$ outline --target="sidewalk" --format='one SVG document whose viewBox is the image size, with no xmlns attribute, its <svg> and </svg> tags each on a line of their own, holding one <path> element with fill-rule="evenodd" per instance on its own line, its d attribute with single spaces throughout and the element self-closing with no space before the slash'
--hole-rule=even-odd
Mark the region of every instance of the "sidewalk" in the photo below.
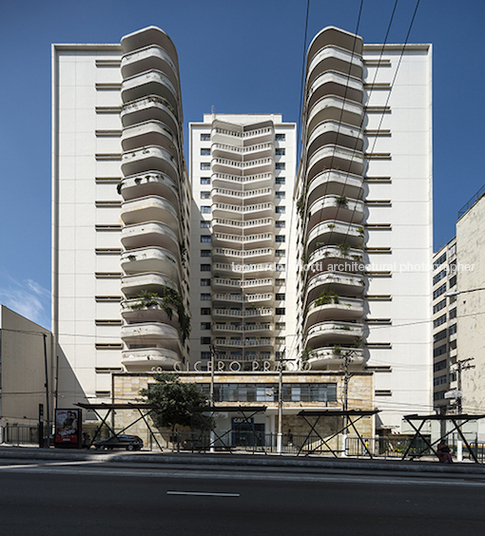
<svg viewBox="0 0 485 536">
<path fill-rule="evenodd" d="M 341 470 L 364 470 L 373 472 L 386 471 L 420 474 L 420 473 L 449 474 L 485 475 L 485 466 L 468 462 L 449 464 L 441 464 L 437 461 L 425 460 L 405 461 L 390 459 L 339 458 L 319 456 L 297 456 L 269 454 L 244 454 L 214 453 L 200 454 L 168 452 L 156 453 L 144 451 L 129 453 L 122 451 L 101 452 L 89 450 L 82 450 L 42 449 L 31 446 L 20 447 L 8 446 L 0 446 L 0 460 L 5 459 L 87 461 L 96 461 L 100 463 L 135 464 L 182 465 L 187 466 L 211 468 L 223 467 L 228 468 L 233 467 L 241 470 L 245 467 L 288 468 L 307 468 Z"/>
</svg>

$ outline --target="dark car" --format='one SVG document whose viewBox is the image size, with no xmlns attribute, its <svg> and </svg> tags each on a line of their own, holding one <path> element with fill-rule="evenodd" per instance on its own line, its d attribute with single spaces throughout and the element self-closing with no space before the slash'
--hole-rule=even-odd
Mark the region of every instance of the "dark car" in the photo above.
<svg viewBox="0 0 485 536">
<path fill-rule="evenodd" d="M 96 449 L 101 449 L 110 450 L 116 448 L 124 448 L 129 451 L 140 450 L 143 446 L 143 442 L 141 438 L 134 435 L 129 435 L 121 434 L 119 435 L 110 437 L 106 439 L 96 441 L 94 445 Z"/>
</svg>

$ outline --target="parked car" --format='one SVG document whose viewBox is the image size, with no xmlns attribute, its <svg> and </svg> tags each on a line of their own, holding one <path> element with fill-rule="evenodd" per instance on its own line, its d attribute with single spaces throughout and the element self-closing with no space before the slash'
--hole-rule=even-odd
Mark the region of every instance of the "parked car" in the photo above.
<svg viewBox="0 0 485 536">
<path fill-rule="evenodd" d="M 124 448 L 129 451 L 140 450 L 143 446 L 143 442 L 141 438 L 137 436 L 133 435 L 120 434 L 120 435 L 110 437 L 106 439 L 96 441 L 94 444 L 95 448 L 98 449 L 110 450 L 116 448 Z"/>
</svg>

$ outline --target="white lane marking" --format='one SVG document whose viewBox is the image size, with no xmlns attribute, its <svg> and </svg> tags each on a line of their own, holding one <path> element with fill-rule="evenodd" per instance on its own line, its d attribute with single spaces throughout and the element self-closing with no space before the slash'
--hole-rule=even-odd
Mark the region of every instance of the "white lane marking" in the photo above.
<svg viewBox="0 0 485 536">
<path fill-rule="evenodd" d="M 208 492 L 186 491 L 167 491 L 167 495 L 173 495 L 196 496 L 200 496 L 223 497 L 240 497 L 240 494 L 236 493 L 220 492 Z"/>
</svg>

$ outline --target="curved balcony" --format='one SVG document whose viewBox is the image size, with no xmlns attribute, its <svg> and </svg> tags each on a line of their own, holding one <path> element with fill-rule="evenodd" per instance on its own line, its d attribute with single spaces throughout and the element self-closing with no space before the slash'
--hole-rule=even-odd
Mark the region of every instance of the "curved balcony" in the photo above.
<svg viewBox="0 0 485 536">
<path fill-rule="evenodd" d="M 334 220 L 317 223 L 313 228 L 308 227 L 307 244 L 307 250 L 310 254 L 321 246 L 329 244 L 346 244 L 351 248 L 361 248 L 363 241 L 363 228 L 356 225 L 341 222 Z"/>
<path fill-rule="evenodd" d="M 144 173 L 134 175 L 126 177 L 120 182 L 120 192 L 124 200 L 128 201 L 142 197 L 153 195 L 165 198 L 173 205 L 176 206 L 178 202 L 177 188 L 173 180 L 168 176 L 156 171 L 151 170 Z"/>
<path fill-rule="evenodd" d="M 164 125 L 172 136 L 180 139 L 180 130 L 177 110 L 172 107 L 168 101 L 156 95 L 150 95 L 123 106 L 120 116 L 121 117 L 122 125 L 125 128 L 150 121 L 158 121 Z"/>
<path fill-rule="evenodd" d="M 307 180 L 310 181 L 318 174 L 327 169 L 334 168 L 357 175 L 361 175 L 364 168 L 364 156 L 362 152 L 358 151 L 353 151 L 337 145 L 331 144 L 318 148 L 308 160 L 307 169 Z"/>
<path fill-rule="evenodd" d="M 123 228 L 121 234 L 121 243 L 126 250 L 136 249 L 144 247 L 154 246 L 158 246 L 169 250 L 173 255 L 177 257 L 180 249 L 177 234 L 168 226 L 159 222 L 147 222 L 145 223 L 130 225 Z"/>
<path fill-rule="evenodd" d="M 145 48 L 152 45 L 156 45 L 163 49 L 170 57 L 178 70 L 178 62 L 176 49 L 168 34 L 156 26 L 150 26 L 137 31 L 136 31 L 124 36 L 121 40 L 121 46 L 124 54 L 128 54 L 139 49 Z"/>
<path fill-rule="evenodd" d="M 263 308 L 247 308 L 243 310 L 241 309 L 217 308 L 212 309 L 212 316 L 216 317 L 243 318 L 274 317 L 274 310 L 271 308 Z"/>
<path fill-rule="evenodd" d="M 166 174 L 172 178 L 175 183 L 177 181 L 178 173 L 178 168 L 176 156 L 163 148 L 158 146 L 147 146 L 139 149 L 122 154 L 121 170 L 124 176 L 142 173 L 148 170 L 154 169 Z"/>
<path fill-rule="evenodd" d="M 331 72 L 325 72 L 317 77 L 308 89 L 307 102 L 307 108 L 311 108 L 315 102 L 325 95 L 336 95 L 346 99 L 362 103 L 364 89 L 362 79 L 352 78 L 345 74 Z"/>
<path fill-rule="evenodd" d="M 243 172 L 248 173 L 253 175 L 265 173 L 273 173 L 275 167 L 274 158 L 263 158 L 255 160 L 245 161 L 243 162 L 229 159 L 219 158 L 212 158 L 211 164 L 211 168 L 215 173 L 230 174 L 238 173 L 242 174 Z"/>
<path fill-rule="evenodd" d="M 165 274 L 173 280 L 178 282 L 180 279 L 178 262 L 170 251 L 160 247 L 147 247 L 123 252 L 121 256 L 121 267 L 126 274 L 138 274 L 146 272 Z"/>
<path fill-rule="evenodd" d="M 212 274 L 224 273 L 234 275 L 239 275 L 244 274 L 248 276 L 256 278 L 258 277 L 265 278 L 265 276 L 272 275 L 275 270 L 275 266 L 273 262 L 253 264 L 241 264 L 241 260 L 229 264 L 214 262 L 212 265 Z"/>
<path fill-rule="evenodd" d="M 248 216 L 255 219 L 259 219 L 274 216 L 275 209 L 274 203 L 270 203 L 263 203 L 248 205 L 234 205 L 222 203 L 213 203 L 211 208 L 212 214 L 214 218 L 226 219 L 230 218 L 234 219 L 237 218 L 241 218 Z"/>
<path fill-rule="evenodd" d="M 361 339 L 364 333 L 362 324 L 338 321 L 329 321 L 327 322 L 321 322 L 310 327 L 306 334 L 306 346 L 311 349 L 328 346 L 330 344 L 346 345 L 351 346 L 357 339 Z"/>
<path fill-rule="evenodd" d="M 248 250 L 243 250 L 239 249 L 237 250 L 226 248 L 214 248 L 212 251 L 212 256 L 214 260 L 222 261 L 227 260 L 231 262 L 237 262 L 243 260 L 251 265 L 251 262 L 256 263 L 264 263 L 274 261 L 274 248 L 263 248 Z"/>
<path fill-rule="evenodd" d="M 243 176 L 220 173 L 213 173 L 211 180 L 213 186 L 219 188 L 230 188 L 242 190 L 246 184 L 256 188 L 261 188 L 274 187 L 274 177 L 273 173 L 264 173 L 253 175 L 247 175 Z"/>
<path fill-rule="evenodd" d="M 212 227 L 214 232 L 223 232 L 232 233 L 237 232 L 241 233 L 246 232 L 254 232 L 252 233 L 261 232 L 274 232 L 274 218 L 262 218 L 251 220 L 237 220 L 216 218 L 212 220 Z"/>
<path fill-rule="evenodd" d="M 178 67 L 167 52 L 159 46 L 154 44 L 123 55 L 121 63 L 121 73 L 123 78 L 129 78 L 144 72 L 154 70 L 159 71 L 167 76 L 175 87 L 179 87 Z"/>
<path fill-rule="evenodd" d="M 273 292 L 274 288 L 274 280 L 270 278 L 252 279 L 238 280 L 213 277 L 211 281 L 213 290 L 232 288 L 235 289 L 253 289 L 262 293 Z"/>
<path fill-rule="evenodd" d="M 307 143 L 307 158 L 311 157 L 319 148 L 325 145 L 333 144 L 353 150 L 361 152 L 363 148 L 364 138 L 362 131 L 360 128 L 343 124 L 336 121 L 325 121 L 317 125 L 315 129 L 310 133 Z"/>
<path fill-rule="evenodd" d="M 332 120 L 341 122 L 352 126 L 361 127 L 364 113 L 362 104 L 346 100 L 336 96 L 330 95 L 323 97 L 315 103 L 312 107 L 308 109 L 308 118 L 306 124 L 306 132 L 311 133 L 321 122 Z"/>
<path fill-rule="evenodd" d="M 219 293 L 212 295 L 212 303 L 214 304 L 218 302 L 239 303 L 274 303 L 274 294 L 270 293 L 248 294 L 235 294 Z"/>
<path fill-rule="evenodd" d="M 313 228 L 318 223 L 323 220 L 331 220 L 336 219 L 351 223 L 361 223 L 364 217 L 364 203 L 344 196 L 327 195 L 314 202 L 309 208 L 309 228 Z"/>
<path fill-rule="evenodd" d="M 168 316 L 166 311 L 161 307 L 162 303 L 162 299 L 153 298 L 153 301 L 158 301 L 160 305 L 145 307 L 141 306 L 142 302 L 139 298 L 127 300 L 122 301 L 121 306 L 122 307 L 121 314 L 123 318 L 128 324 L 153 323 L 158 323 L 167 324 L 173 327 L 179 327 L 178 316 L 176 310 L 172 308 L 172 313 L 171 318 Z"/>
<path fill-rule="evenodd" d="M 362 54 L 363 48 L 363 39 L 357 35 L 333 26 L 329 26 L 322 29 L 313 39 L 308 48 L 308 52 L 307 56 L 309 62 L 323 47 L 330 45 L 334 45 L 349 51 L 353 51 L 358 54 Z"/>
<path fill-rule="evenodd" d="M 345 246 L 326 245 L 319 248 L 311 254 L 306 264 L 308 273 L 310 277 L 316 274 L 328 271 L 332 271 L 356 273 L 362 273 L 365 269 L 365 264 L 363 260 L 363 253 L 361 249 L 349 249 Z"/>
<path fill-rule="evenodd" d="M 363 276 L 344 273 L 323 272 L 310 278 L 307 285 L 306 294 L 306 303 L 310 303 L 319 298 L 323 295 L 336 294 L 338 298 L 333 298 L 333 302 L 345 296 L 361 296 L 365 287 L 365 282 Z"/>
<path fill-rule="evenodd" d="M 325 370 L 328 366 L 342 365 L 345 357 L 347 355 L 351 356 L 351 361 L 350 366 L 360 366 L 364 364 L 364 353 L 363 349 L 347 347 L 343 348 L 339 346 L 337 347 L 333 347 L 319 348 L 311 352 L 311 357 L 307 360 L 311 370 Z"/>
<path fill-rule="evenodd" d="M 150 344 L 156 347 L 160 345 L 171 350 L 176 350 L 180 348 L 180 337 L 178 329 L 170 325 L 157 322 L 149 322 L 145 323 L 129 324 L 121 326 L 121 338 L 124 343 L 128 345 L 131 343 L 142 344 Z"/>
<path fill-rule="evenodd" d="M 179 103 L 178 100 L 178 93 L 177 89 L 168 77 L 161 71 L 152 70 L 141 73 L 129 78 L 125 78 L 122 83 L 121 94 L 123 103 L 131 102 L 149 95 L 157 95 L 167 100 L 174 109 L 178 110 Z"/>
<path fill-rule="evenodd" d="M 274 233 L 266 233 L 242 235 L 238 235 L 218 233 L 213 233 L 214 244 L 221 247 L 232 247 L 241 246 L 253 249 L 266 247 L 274 244 Z"/>
<path fill-rule="evenodd" d="M 318 199 L 326 195 L 335 195 L 340 196 L 345 195 L 350 198 L 357 199 L 361 199 L 364 191 L 363 180 L 361 176 L 351 174 L 335 170 L 326 170 L 321 173 L 313 177 L 312 181 L 308 185 L 308 204 L 312 204 Z"/>
<path fill-rule="evenodd" d="M 121 217 L 125 225 L 136 224 L 145 222 L 156 221 L 163 222 L 176 232 L 178 232 L 179 226 L 179 217 L 174 205 L 162 197 L 154 196 L 148 196 L 124 202 L 121 208 Z"/>
<path fill-rule="evenodd" d="M 364 307 L 362 299 L 356 299 L 340 297 L 337 298 L 338 303 L 335 303 L 334 297 L 328 295 L 324 300 L 320 299 L 315 300 L 309 305 L 305 320 L 304 330 L 315 324 L 323 321 L 332 320 L 355 321 L 361 320 L 364 314 Z M 330 303 L 321 303 L 326 301 Z"/>
<path fill-rule="evenodd" d="M 338 47 L 330 44 L 325 46 L 313 55 L 308 64 L 306 81 L 307 87 L 312 85 L 315 79 L 321 74 L 328 71 L 332 71 L 341 73 L 345 75 L 361 79 L 363 74 L 363 61 L 361 55 Z"/>
<path fill-rule="evenodd" d="M 263 188 L 248 190 L 240 190 L 221 188 L 212 188 L 211 193 L 211 198 L 213 202 L 227 203 L 236 202 L 246 203 L 250 202 L 255 203 L 262 203 L 272 201 L 274 198 L 274 189 L 269 187 Z"/>
<path fill-rule="evenodd" d="M 143 349 L 127 349 L 122 352 L 121 363 L 128 372 L 149 372 L 156 371 L 160 368 L 163 370 L 181 370 L 181 358 L 178 352 L 162 348 L 145 348 Z"/>
<path fill-rule="evenodd" d="M 122 132 L 121 141 L 123 151 L 130 151 L 152 145 L 159 146 L 165 149 L 168 153 L 172 154 L 176 157 L 178 153 L 177 142 L 175 138 L 162 122 L 157 120 L 148 121 L 124 128 Z"/>
<path fill-rule="evenodd" d="M 167 287 L 177 291 L 177 285 L 175 281 L 168 276 L 157 273 L 142 273 L 123 276 L 121 280 L 121 290 L 127 299 L 137 298 L 142 291 L 145 291 L 153 293 L 160 293 Z"/>
</svg>

